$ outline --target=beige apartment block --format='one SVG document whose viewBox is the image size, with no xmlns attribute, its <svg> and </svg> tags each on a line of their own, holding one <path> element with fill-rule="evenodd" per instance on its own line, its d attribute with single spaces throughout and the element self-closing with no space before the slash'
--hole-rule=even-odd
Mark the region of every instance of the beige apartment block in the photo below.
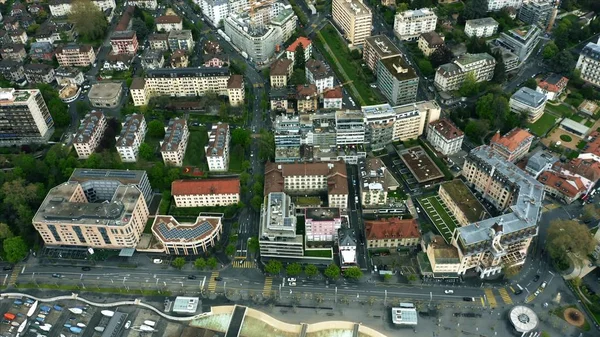
<svg viewBox="0 0 600 337">
<path fill-rule="evenodd" d="M 293 61 L 289 59 L 285 58 L 281 58 L 272 63 L 270 67 L 270 83 L 272 88 L 277 88 L 286 87 L 288 83 L 287 83 L 292 74 L 293 68 Z"/>
<path fill-rule="evenodd" d="M 134 114 L 127 116 L 125 122 L 122 123 L 122 127 L 121 134 L 116 139 L 116 147 L 120 157 L 123 162 L 136 162 L 138 158 L 139 150 L 140 145 L 143 143 L 147 130 L 147 126 L 145 120 L 144 115 L 140 114 Z"/>
<path fill-rule="evenodd" d="M 201 207 L 224 206 L 236 204 L 240 201 L 240 182 L 239 178 L 223 178 L 221 179 L 180 180 L 173 181 L 171 192 L 177 207 Z"/>
<path fill-rule="evenodd" d="M 205 147 L 205 153 L 208 163 L 209 171 L 214 172 L 225 172 L 228 170 L 229 158 L 229 153 L 230 131 L 228 123 L 219 123 L 212 126 L 212 129 L 208 133 L 209 140 L 207 145 Z"/>
<path fill-rule="evenodd" d="M 232 74 L 229 79 L 227 85 L 227 90 L 229 101 L 231 106 L 239 106 L 245 103 L 245 85 L 244 80 L 242 75 Z"/>
<path fill-rule="evenodd" d="M 133 248 L 137 245 L 148 219 L 149 212 L 142 192 L 134 185 L 119 185 L 108 202 L 98 203 L 89 203 L 81 184 L 74 182 L 66 182 L 51 189 L 42 203 L 32 220 L 33 225 L 48 246 L 84 246 L 94 248 L 112 249 Z"/>
<path fill-rule="evenodd" d="M 346 39 L 349 41 L 352 46 L 358 46 L 364 44 L 366 38 L 371 36 L 372 24 L 372 14 L 370 9 L 360 0 L 333 0 L 332 5 L 332 17 L 335 23 L 341 28 Z"/>
<path fill-rule="evenodd" d="M 80 67 L 84 67 L 88 66 L 92 64 L 96 61 L 96 57 L 95 52 L 93 47 L 89 45 L 83 45 L 81 46 L 73 44 L 69 44 L 69 45 L 58 47 L 55 52 L 55 56 L 60 66 L 65 67 L 73 66 Z"/>
<path fill-rule="evenodd" d="M 100 143 L 101 140 L 107 127 L 106 119 L 103 113 L 98 111 L 92 111 L 85 116 L 73 138 L 73 145 L 80 160 L 81 159 L 87 159 L 96 149 Z"/>
<path fill-rule="evenodd" d="M 186 120 L 184 119 L 175 118 L 169 121 L 169 125 L 165 129 L 165 138 L 160 142 L 161 150 L 161 155 L 165 164 L 180 167 L 183 165 L 183 160 L 185 156 L 189 136 L 189 132 Z"/>
<path fill-rule="evenodd" d="M 422 274 L 436 278 L 441 277 L 457 277 L 460 270 L 461 262 L 457 249 L 444 241 L 443 237 L 439 235 L 433 235 L 431 232 L 424 236 L 421 242 L 421 246 L 427 257 L 431 268 L 431 275 L 428 275 L 421 269 Z"/>
<path fill-rule="evenodd" d="M 364 221 L 366 233 L 367 248 L 371 249 L 384 248 L 388 248 L 394 250 L 399 247 L 415 246 L 419 244 L 420 238 L 420 234 L 417 223 L 415 219 L 386 218 L 386 219 Z"/>
<path fill-rule="evenodd" d="M 485 219 L 489 216 L 484 207 L 464 183 L 460 180 L 453 180 L 440 185 L 438 195 L 443 203 L 449 210 L 451 214 L 455 217 L 459 225 L 464 226 Z"/>
</svg>

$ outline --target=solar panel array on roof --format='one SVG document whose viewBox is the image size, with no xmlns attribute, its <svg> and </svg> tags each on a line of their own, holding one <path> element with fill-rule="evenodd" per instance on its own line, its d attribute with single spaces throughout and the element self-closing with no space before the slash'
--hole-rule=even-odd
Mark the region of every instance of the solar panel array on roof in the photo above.
<svg viewBox="0 0 600 337">
<path fill-rule="evenodd" d="M 161 223 L 156 227 L 161 234 L 166 240 L 178 240 L 182 239 L 186 240 L 190 240 L 198 238 L 207 233 L 213 230 L 214 227 L 208 222 L 202 222 L 199 226 L 184 228 L 179 228 L 177 227 L 169 229 L 165 223 Z"/>
<path fill-rule="evenodd" d="M 135 171 L 127 171 L 117 170 L 113 171 L 107 170 L 76 170 L 77 174 L 77 177 L 114 177 L 127 178 L 132 179 L 136 177 L 138 173 Z"/>
</svg>

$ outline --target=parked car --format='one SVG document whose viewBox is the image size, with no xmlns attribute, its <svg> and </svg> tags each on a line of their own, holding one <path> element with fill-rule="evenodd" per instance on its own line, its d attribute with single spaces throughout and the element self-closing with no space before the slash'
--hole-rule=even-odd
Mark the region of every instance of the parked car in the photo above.
<svg viewBox="0 0 600 337">
<path fill-rule="evenodd" d="M 214 280 L 217 281 L 221 281 L 224 279 L 221 277 L 215 277 Z"/>
<path fill-rule="evenodd" d="M 163 262 L 163 260 L 161 259 L 154 259 L 153 262 L 155 264 L 162 264 Z"/>
<path fill-rule="evenodd" d="M 475 301 L 475 298 L 473 297 L 463 297 L 463 300 L 466 301 L 471 302 Z"/>
<path fill-rule="evenodd" d="M 83 272 L 84 271 L 90 271 L 91 269 L 92 268 L 86 266 L 81 268 Z"/>
<path fill-rule="evenodd" d="M 195 280 L 197 277 L 194 275 L 188 275 L 188 277 L 187 278 L 191 280 Z"/>
<path fill-rule="evenodd" d="M 131 320 L 128 320 L 125 324 L 124 328 L 127 329 L 129 329 L 131 325 Z"/>
<path fill-rule="evenodd" d="M 444 293 L 447 294 L 453 294 L 454 293 L 453 290 L 445 290 Z"/>
<path fill-rule="evenodd" d="M 539 281 L 540 277 L 539 275 L 535 275 L 533 279 L 533 282 L 535 282 Z"/>
<path fill-rule="evenodd" d="M 51 277 L 56 278 L 61 278 L 62 277 L 61 274 L 55 273 L 51 275 L 53 276 Z"/>
</svg>

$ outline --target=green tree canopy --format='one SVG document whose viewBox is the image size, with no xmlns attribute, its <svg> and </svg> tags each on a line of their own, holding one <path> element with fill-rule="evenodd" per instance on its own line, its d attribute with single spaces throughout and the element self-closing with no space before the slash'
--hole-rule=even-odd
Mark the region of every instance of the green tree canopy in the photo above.
<svg viewBox="0 0 600 337">
<path fill-rule="evenodd" d="M 251 237 L 248 242 L 248 248 L 251 253 L 256 253 L 258 252 L 260 248 L 259 241 L 257 237 Z"/>
<path fill-rule="evenodd" d="M 542 54 L 544 59 L 549 60 L 547 59 L 552 59 L 559 51 L 559 49 L 553 41 L 549 41 L 544 47 Z"/>
<path fill-rule="evenodd" d="M 184 258 L 182 257 L 176 257 L 172 262 L 172 266 L 178 269 L 182 269 L 185 266 L 186 262 Z"/>
<path fill-rule="evenodd" d="M 486 0 L 469 0 L 466 1 L 463 13 L 464 18 L 468 20 L 473 19 L 483 18 L 483 17 L 487 16 L 487 12 L 488 4 Z"/>
<path fill-rule="evenodd" d="M 288 264 L 286 268 L 286 274 L 289 276 L 296 276 L 300 275 L 302 271 L 302 267 L 300 263 L 290 263 L 292 264 Z"/>
<path fill-rule="evenodd" d="M 215 257 L 211 257 L 207 259 L 207 266 L 211 269 L 215 269 L 217 267 L 218 263 L 218 262 Z"/>
<path fill-rule="evenodd" d="M 12 232 L 12 231 L 9 226 L 5 223 L 0 223 L 0 240 L 13 237 L 14 235 Z"/>
<path fill-rule="evenodd" d="M 298 68 L 294 70 L 290 79 L 290 84 L 293 85 L 302 85 L 307 84 L 306 74 L 304 68 Z"/>
<path fill-rule="evenodd" d="M 227 256 L 232 256 L 234 255 L 236 250 L 236 246 L 232 243 L 229 243 L 225 249 L 225 252 Z"/>
<path fill-rule="evenodd" d="M 338 266 L 336 264 L 332 263 L 325 269 L 324 275 L 328 278 L 333 280 L 337 280 L 340 276 L 340 270 Z"/>
<path fill-rule="evenodd" d="M 94 41 L 103 38 L 108 25 L 108 23 L 102 11 L 94 4 L 89 0 L 75 0 L 71 5 L 71 11 L 68 17 L 69 22 L 73 24 L 74 28 L 80 36 L 89 41 Z"/>
<path fill-rule="evenodd" d="M 556 73 L 569 76 L 571 74 L 575 66 L 576 62 L 570 50 L 563 50 L 556 54 L 550 61 L 550 66 L 552 70 Z"/>
<path fill-rule="evenodd" d="M 296 48 L 294 56 L 294 68 L 296 69 L 300 69 L 304 70 L 306 62 L 305 57 L 305 49 L 301 42 Z"/>
<path fill-rule="evenodd" d="M 19 236 L 14 236 L 16 237 L 6 238 L 3 242 L 3 247 L 6 258 L 9 263 L 16 263 L 22 260 L 27 256 L 28 252 L 28 248 L 23 238 Z"/>
<path fill-rule="evenodd" d="M 148 123 L 148 136 L 155 138 L 163 138 L 165 134 L 164 125 L 161 121 L 158 120 L 154 120 Z"/>
<path fill-rule="evenodd" d="M 478 88 L 479 84 L 478 84 L 474 73 L 473 72 L 469 72 L 465 77 L 465 79 L 459 90 L 460 95 L 464 97 L 469 97 L 474 95 L 478 92 Z"/>
<path fill-rule="evenodd" d="M 201 257 L 198 257 L 194 262 L 194 267 L 198 269 L 202 269 L 206 268 L 207 263 L 205 259 Z"/>
<path fill-rule="evenodd" d="M 565 261 L 567 257 L 567 254 L 571 253 L 570 258 L 576 263 L 581 263 L 583 259 L 593 251 L 595 247 L 595 241 L 587 226 L 576 221 L 570 220 L 553 220 L 550 224 L 547 232 L 546 249 L 553 259 Z"/>
<path fill-rule="evenodd" d="M 417 62 L 417 65 L 421 72 L 426 76 L 430 76 L 430 75 L 434 74 L 434 69 L 431 62 L 428 60 L 426 59 L 422 59 Z"/>
<path fill-rule="evenodd" d="M 231 131 L 231 143 L 234 145 L 240 145 L 244 147 L 246 150 L 251 144 L 251 137 L 252 133 L 251 130 L 242 128 L 237 128 Z"/>
<path fill-rule="evenodd" d="M 155 156 L 154 151 L 151 146 L 147 143 L 142 143 L 139 148 L 138 150 L 139 152 L 139 156 L 144 159 L 150 161 L 155 159 Z"/>
<path fill-rule="evenodd" d="M 273 275 L 279 274 L 282 268 L 282 264 L 280 261 L 271 259 L 272 260 L 269 260 L 265 267 L 265 271 L 270 274 Z"/>
<path fill-rule="evenodd" d="M 527 87 L 531 89 L 535 90 L 537 86 L 537 81 L 533 78 L 528 78 L 523 85 L 525 87 Z"/>
<path fill-rule="evenodd" d="M 318 269 L 315 265 L 309 264 L 307 266 L 306 264 L 304 271 L 306 275 L 306 276 L 311 277 L 315 276 L 319 273 Z"/>
<path fill-rule="evenodd" d="M 347 268 L 344 272 L 344 277 L 345 277 L 352 280 L 359 280 L 363 275 L 362 271 L 358 267 L 354 266 L 354 267 Z"/>
</svg>

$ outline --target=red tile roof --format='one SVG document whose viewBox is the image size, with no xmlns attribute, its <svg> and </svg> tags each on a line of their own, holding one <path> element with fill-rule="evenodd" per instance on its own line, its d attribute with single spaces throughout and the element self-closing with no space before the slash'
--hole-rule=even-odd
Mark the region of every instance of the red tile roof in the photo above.
<svg viewBox="0 0 600 337">
<path fill-rule="evenodd" d="M 562 91 L 566 87 L 569 80 L 565 77 L 555 74 L 551 74 L 544 79 L 539 82 L 538 85 L 541 88 L 549 92 L 554 92 L 556 93 Z"/>
<path fill-rule="evenodd" d="M 557 162 L 553 165 L 553 169 L 557 171 L 564 170 L 569 172 L 574 175 L 578 175 L 587 179 L 595 183 L 600 179 L 600 164 L 594 160 L 588 159 L 576 158 L 566 163 Z"/>
<path fill-rule="evenodd" d="M 580 177 L 571 177 L 551 171 L 545 171 L 537 178 L 541 183 L 550 188 L 556 190 L 565 195 L 571 198 L 577 197 L 585 191 L 585 187 Z"/>
<path fill-rule="evenodd" d="M 305 49 L 312 43 L 311 40 L 305 37 L 298 37 L 286 50 L 286 51 L 295 52 L 297 47 L 298 47 L 301 43 L 304 49 Z"/>
<path fill-rule="evenodd" d="M 432 127 L 446 139 L 449 140 L 464 136 L 464 134 L 453 122 L 446 118 L 442 118 L 438 120 L 431 122 L 430 125 Z"/>
<path fill-rule="evenodd" d="M 265 173 L 264 194 L 266 195 L 272 192 L 284 192 L 284 177 L 289 176 L 327 176 L 328 193 L 333 194 L 348 194 L 346 165 L 342 162 L 330 163 L 300 163 L 288 164 L 267 162 L 265 166 Z"/>
<path fill-rule="evenodd" d="M 231 75 L 228 81 L 228 85 L 227 87 L 231 89 L 240 89 L 244 87 L 244 85 L 243 76 L 241 75 L 234 74 L 232 75 Z"/>
<path fill-rule="evenodd" d="M 217 194 L 240 194 L 240 182 L 239 178 L 228 178 L 226 179 L 212 179 L 190 180 L 178 180 L 172 182 L 172 196 L 185 195 L 194 195 Z"/>
<path fill-rule="evenodd" d="M 589 136 L 591 140 L 586 145 L 586 146 L 582 152 L 585 153 L 591 153 L 600 156 L 600 132 L 596 131 L 593 131 Z"/>
<path fill-rule="evenodd" d="M 182 20 L 179 16 L 175 15 L 165 15 L 163 16 L 157 17 L 155 20 L 156 24 L 177 24 L 182 22 Z"/>
<path fill-rule="evenodd" d="M 389 218 L 388 219 L 372 220 L 364 221 L 366 230 L 366 236 L 367 240 L 392 239 L 415 238 L 419 238 L 420 234 L 416 219 L 411 219 Z"/>
<path fill-rule="evenodd" d="M 323 93 L 323 98 L 326 99 L 336 99 L 343 98 L 342 89 L 341 87 L 336 87 L 334 88 L 326 89 Z"/>
<path fill-rule="evenodd" d="M 490 145 L 495 146 L 500 146 L 506 148 L 510 152 L 512 152 L 519 148 L 524 142 L 531 142 L 533 139 L 533 135 L 527 131 L 523 129 L 518 128 L 514 128 L 506 134 L 502 136 L 497 132 L 490 141 Z"/>
</svg>

